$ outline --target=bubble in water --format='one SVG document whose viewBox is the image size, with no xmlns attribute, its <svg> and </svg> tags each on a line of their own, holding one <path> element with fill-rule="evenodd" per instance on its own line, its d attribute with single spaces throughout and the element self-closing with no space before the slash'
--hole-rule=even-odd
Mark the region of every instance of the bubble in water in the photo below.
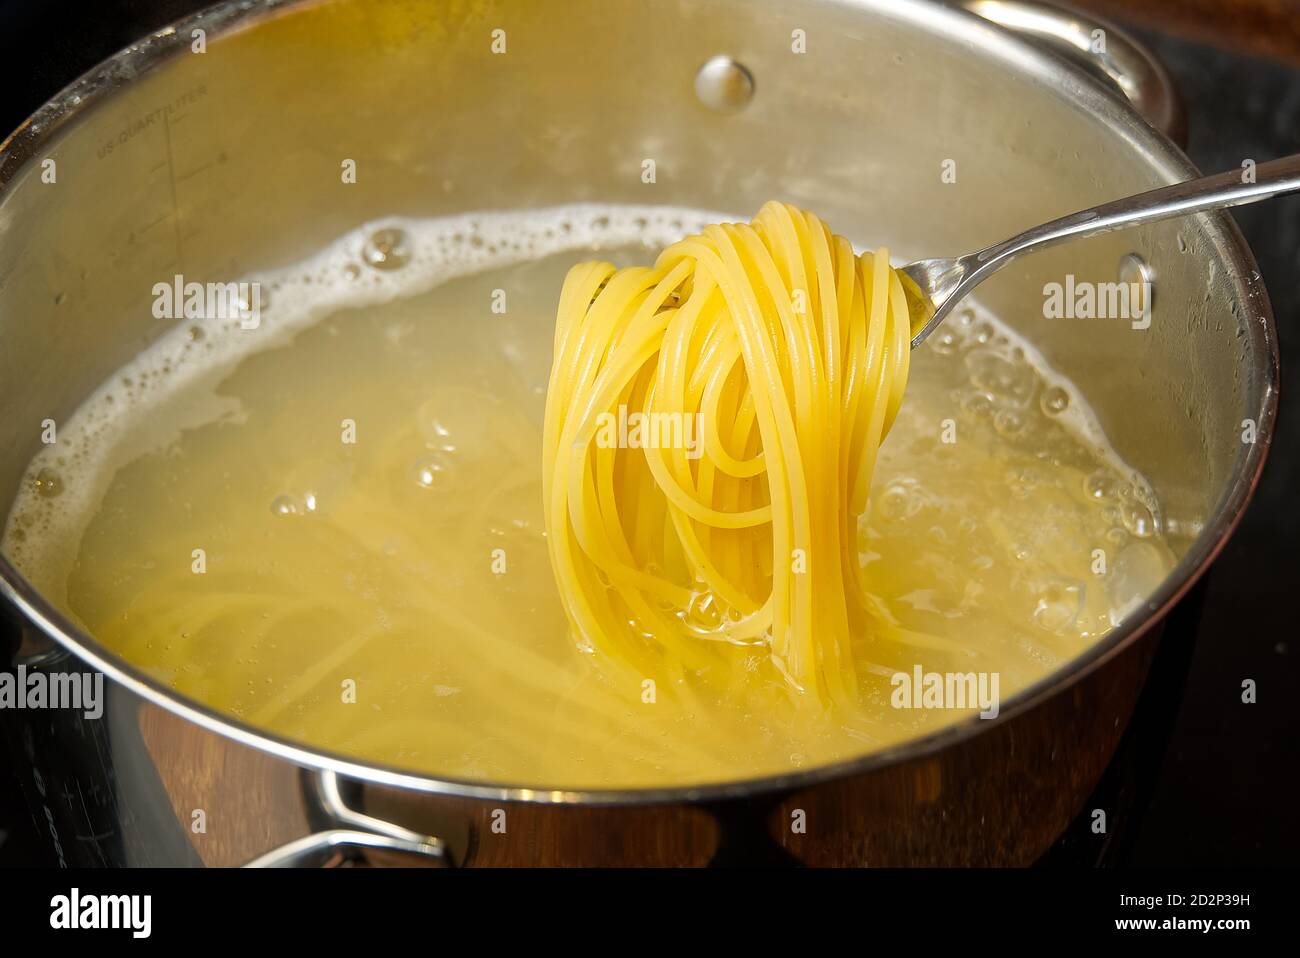
<svg viewBox="0 0 1300 958">
<path fill-rule="evenodd" d="M 1103 469 L 1092 472 L 1085 480 L 1085 493 L 1089 498 L 1098 500 L 1115 498 L 1119 493 L 1120 482 L 1108 471 Z"/>
<path fill-rule="evenodd" d="M 994 397 L 985 392 L 971 391 L 964 395 L 961 400 L 961 405 L 964 411 L 974 416 L 982 418 L 988 416 L 992 413 L 995 403 Z"/>
<path fill-rule="evenodd" d="M 38 495 L 44 498 L 53 498 L 59 496 L 64 490 L 63 480 L 59 474 L 48 468 L 42 468 L 37 472 L 32 481 L 33 488 Z"/>
<path fill-rule="evenodd" d="M 716 630 L 722 623 L 722 614 L 717 600 L 711 592 L 699 592 L 692 596 L 686 611 L 686 620 L 688 625 L 694 628 L 709 631 Z"/>
<path fill-rule="evenodd" d="M 446 457 L 436 454 L 421 457 L 416 461 L 412 469 L 412 476 L 419 487 L 426 489 L 432 489 L 446 486 L 451 476 L 451 466 Z"/>
<path fill-rule="evenodd" d="M 382 228 L 371 234 L 362 249 L 362 258 L 370 266 L 376 269 L 388 271 L 399 269 L 407 264 L 411 258 L 410 239 L 404 230 L 397 228 Z"/>
<path fill-rule="evenodd" d="M 1122 501 L 1120 507 L 1121 520 L 1129 533 L 1138 538 L 1150 538 L 1155 532 L 1155 519 L 1153 513 L 1146 505 L 1136 498 L 1127 498 Z"/>
<path fill-rule="evenodd" d="M 282 494 L 275 497 L 271 504 L 272 514 L 285 516 L 298 515 L 304 515 L 315 512 L 317 508 L 317 498 L 314 492 L 308 491 L 301 495 Z"/>
<path fill-rule="evenodd" d="M 986 392 L 1022 405 L 1029 400 L 1035 387 L 1035 373 L 1028 364 L 1012 362 L 992 349 L 978 349 L 967 355 L 965 363 L 973 385 Z"/>
<path fill-rule="evenodd" d="M 878 513 L 885 519 L 891 521 L 901 521 L 913 517 L 923 507 L 923 496 L 915 479 L 895 479 L 888 484 L 877 497 L 876 505 Z"/>
<path fill-rule="evenodd" d="M 1019 437 L 1025 433 L 1027 429 L 1026 423 L 1019 413 L 1010 409 L 1003 409 L 998 411 L 994 418 L 994 426 L 997 432 L 1004 437 L 1013 439 Z"/>
<path fill-rule="evenodd" d="M 416 426 L 429 449 L 446 451 L 467 450 L 482 446 L 484 441 L 504 441 L 502 403 L 490 393 L 467 387 L 450 386 L 436 390 L 416 411 Z"/>
<path fill-rule="evenodd" d="M 940 328 L 928 340 L 931 349 L 942 355 L 950 355 L 956 351 L 959 345 L 959 338 L 953 330 Z"/>
<path fill-rule="evenodd" d="M 1028 498 L 1038 486 L 1041 480 L 1040 474 L 1031 467 L 1024 467 L 1010 470 L 1006 476 L 1006 483 L 1013 497 L 1022 500 Z"/>
<path fill-rule="evenodd" d="M 1083 607 L 1085 588 L 1084 584 L 1076 580 L 1068 579 L 1054 579 L 1040 586 L 1036 605 L 1033 614 L 1035 623 L 1049 632 L 1060 634 L 1072 626 L 1076 622 Z"/>
<path fill-rule="evenodd" d="M 1058 415 L 1062 413 L 1069 407 L 1070 401 L 1069 393 L 1064 389 L 1058 386 L 1051 386 L 1044 391 L 1040 399 L 1040 405 L 1044 413 L 1050 416 Z"/>
</svg>

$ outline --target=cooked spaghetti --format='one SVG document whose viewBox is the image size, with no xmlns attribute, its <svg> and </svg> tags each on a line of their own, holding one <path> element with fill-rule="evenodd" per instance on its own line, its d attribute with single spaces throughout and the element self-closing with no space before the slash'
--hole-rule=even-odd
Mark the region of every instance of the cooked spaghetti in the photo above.
<svg viewBox="0 0 1300 958">
<path fill-rule="evenodd" d="M 655 678 L 679 679 L 686 670 L 735 680 L 726 652 L 707 641 L 765 646 L 791 687 L 819 704 L 857 708 L 853 637 L 864 635 L 873 611 L 862 583 L 856 520 L 865 510 L 878 448 L 894 421 L 907 382 L 911 328 L 902 285 L 883 248 L 860 256 L 814 214 L 770 201 L 750 224 L 714 225 L 667 248 L 652 269 L 587 261 L 570 270 L 560 298 L 543 439 L 545 512 L 552 562 L 563 602 L 579 641 Z M 626 422 L 642 427 L 629 437 Z"/>
</svg>

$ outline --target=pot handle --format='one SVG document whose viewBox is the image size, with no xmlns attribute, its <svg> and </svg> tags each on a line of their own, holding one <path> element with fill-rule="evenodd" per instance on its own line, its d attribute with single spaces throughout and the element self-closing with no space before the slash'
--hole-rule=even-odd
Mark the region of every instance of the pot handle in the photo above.
<svg viewBox="0 0 1300 958">
<path fill-rule="evenodd" d="M 965 10 L 1023 37 L 1044 45 L 1118 89 L 1147 121 L 1181 147 L 1186 146 L 1186 118 L 1181 97 L 1166 68 L 1149 50 L 1125 31 L 1106 20 L 1037 0 L 958 0 Z"/>
<path fill-rule="evenodd" d="M 366 851 L 385 851 L 429 858 L 429 852 L 425 843 L 408 841 L 375 833 L 342 829 L 331 829 L 308 835 L 283 845 L 245 864 L 246 868 L 275 868 L 322 867 L 340 859 L 347 860 L 364 859 Z M 429 864 L 441 865 L 445 863 L 440 858 Z"/>
<path fill-rule="evenodd" d="M 304 795 L 313 812 L 337 827 L 319 831 L 281 846 L 247 863 L 244 867 L 321 867 L 341 857 L 346 860 L 364 858 L 367 850 L 395 852 L 417 857 L 423 866 L 448 867 L 452 864 L 446 844 L 439 838 L 418 833 L 355 809 L 344 799 L 338 774 L 327 770 L 302 770 Z"/>
</svg>

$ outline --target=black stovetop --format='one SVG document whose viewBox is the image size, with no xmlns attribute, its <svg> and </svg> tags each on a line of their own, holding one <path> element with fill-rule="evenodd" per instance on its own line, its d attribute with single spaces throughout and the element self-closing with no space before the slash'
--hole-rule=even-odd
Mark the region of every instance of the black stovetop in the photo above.
<svg viewBox="0 0 1300 958">
<path fill-rule="evenodd" d="M 1300 772 L 1300 638 L 1286 602 L 1300 586 L 1300 398 L 1287 390 L 1286 355 L 1300 340 L 1300 198 L 1296 198 L 1246 207 L 1233 211 L 1256 256 L 1276 312 L 1283 357 L 1282 410 L 1270 460 L 1252 506 L 1200 592 L 1204 607 L 1199 621 L 1174 622 L 1125 742 L 1099 790 L 1106 806 L 1126 809 L 1114 838 L 1100 849 L 1082 826 L 1070 830 L 1043 864 L 1224 865 L 1285 864 L 1300 850 L 1300 824 L 1294 801 Z M 1169 66 L 1186 100 L 1189 119 L 1189 155 L 1203 171 L 1237 168 L 1244 159 L 1262 160 L 1300 151 L 1300 69 L 1136 30 Z M 73 77 L 139 36 L 206 4 L 189 0 L 101 0 L 93 6 L 62 0 L 0 1 L 0 129 L 13 129 L 37 106 Z M 43 853 L 0 748 L 0 865 L 38 863 Z M 1243 705 L 1240 682 L 1248 677 L 1258 682 L 1258 704 Z"/>
</svg>

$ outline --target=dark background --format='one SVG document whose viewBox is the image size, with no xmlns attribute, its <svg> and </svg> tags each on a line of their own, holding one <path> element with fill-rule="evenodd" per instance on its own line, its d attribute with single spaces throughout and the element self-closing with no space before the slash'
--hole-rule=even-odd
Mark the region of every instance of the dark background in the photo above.
<svg viewBox="0 0 1300 958">
<path fill-rule="evenodd" d="M 1044 864 L 1288 865 L 1300 850 L 1300 821 L 1296 798 L 1300 775 L 1300 636 L 1292 603 L 1300 592 L 1300 505 L 1300 397 L 1288 389 L 1287 355 L 1300 341 L 1300 197 L 1233 210 L 1254 252 L 1273 301 L 1283 355 L 1282 410 L 1270 460 L 1249 513 L 1211 572 L 1199 621 L 1174 623 L 1122 751 L 1099 790 L 1128 809 L 1116 839 L 1100 853 L 1077 827 L 1050 853 Z M 1190 157 L 1207 173 L 1300 151 L 1300 44 L 1284 44 L 1285 34 L 1243 13 L 1251 4 L 1229 10 L 1222 30 L 1204 18 L 1188 28 L 1186 13 L 1157 3 L 1141 8 L 1142 27 L 1133 31 L 1158 53 L 1173 73 L 1187 104 Z M 10 131 L 67 82 L 142 35 L 208 4 L 186 0 L 0 0 L 0 131 Z M 0 865 L 39 863 L 43 855 L 4 752 L 0 749 Z M 1241 682 L 1250 677 L 1258 683 L 1258 703 L 1241 704 Z M 1123 17 L 1123 5 L 1098 1 Z M 1261 49 L 1277 58 L 1265 59 L 1246 51 Z M 1291 12 L 1300 35 L 1300 7 Z M 1186 40 L 1171 31 L 1203 38 Z"/>
</svg>

